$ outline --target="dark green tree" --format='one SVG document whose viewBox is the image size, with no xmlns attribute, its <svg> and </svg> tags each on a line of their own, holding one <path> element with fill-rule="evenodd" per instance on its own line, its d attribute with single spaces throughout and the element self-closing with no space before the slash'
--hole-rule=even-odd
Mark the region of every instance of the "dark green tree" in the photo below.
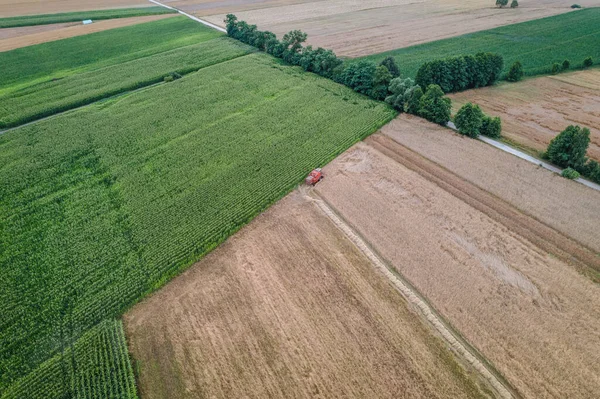
<svg viewBox="0 0 600 399">
<path fill-rule="evenodd" d="M 480 129 L 480 134 L 493 138 L 500 138 L 502 129 L 501 120 L 498 116 L 493 118 L 488 116 L 484 116 L 482 120 L 482 125 Z"/>
<path fill-rule="evenodd" d="M 512 0 L 512 1 L 510 5 L 511 8 L 516 8 L 520 5 L 519 4 L 517 0 Z"/>
<path fill-rule="evenodd" d="M 474 138 L 478 137 L 480 133 L 480 129 L 482 125 L 484 115 L 479 106 L 471 103 L 466 103 L 458 111 L 454 118 L 454 122 L 459 132 L 464 135 Z"/>
<path fill-rule="evenodd" d="M 445 126 L 450 119 L 451 113 L 451 102 L 450 98 L 445 97 L 443 92 L 439 85 L 428 85 L 427 90 L 420 100 L 420 109 L 419 114 L 428 120 L 435 123 Z"/>
<path fill-rule="evenodd" d="M 582 170 L 587 160 L 586 153 L 590 140 L 590 133 L 589 129 L 578 126 L 571 125 L 562 132 L 551 141 L 545 154 L 548 159 L 554 163 L 562 167 L 570 167 L 576 170 Z"/>
<path fill-rule="evenodd" d="M 588 57 L 584 59 L 583 66 L 586 68 L 592 67 L 593 63 L 592 57 Z"/>
<path fill-rule="evenodd" d="M 496 6 L 500 7 L 501 8 L 507 5 L 508 4 L 508 0 L 496 0 Z"/>
<path fill-rule="evenodd" d="M 362 60 L 357 62 L 349 64 L 342 73 L 340 80 L 346 85 L 363 94 L 370 95 L 373 88 L 374 77 L 377 67 L 374 62 L 366 60 Z"/>
<path fill-rule="evenodd" d="M 383 100 L 387 97 L 388 93 L 388 87 L 392 78 L 392 76 L 386 66 L 380 65 L 376 67 L 375 72 L 373 76 L 373 87 L 370 96 L 378 100 Z"/>
<path fill-rule="evenodd" d="M 561 66 L 560 64 L 555 62 L 556 63 L 553 63 L 551 70 L 552 74 L 558 74 L 561 70 Z"/>
<path fill-rule="evenodd" d="M 391 74 L 393 78 L 396 78 L 400 76 L 400 71 L 398 67 L 394 58 L 390 56 L 388 56 L 378 65 L 383 66 L 385 66 Z"/>
<path fill-rule="evenodd" d="M 564 70 L 568 70 L 570 67 L 570 61 L 568 60 L 564 60 L 562 64 L 562 69 Z"/>
<path fill-rule="evenodd" d="M 226 25 L 226 28 L 228 36 L 234 37 L 234 36 L 237 31 L 237 21 L 238 21 L 237 17 L 233 14 L 227 14 L 225 19 L 224 21 Z"/>
<path fill-rule="evenodd" d="M 406 93 L 406 106 L 405 108 L 406 112 L 415 115 L 419 115 L 421 107 L 420 101 L 423 96 L 423 92 L 420 86 L 416 85 Z"/>
<path fill-rule="evenodd" d="M 519 61 L 515 61 L 513 65 L 511 67 L 507 75 L 507 80 L 512 82 L 516 82 L 521 80 L 523 76 L 524 73 L 522 65 Z"/>
</svg>

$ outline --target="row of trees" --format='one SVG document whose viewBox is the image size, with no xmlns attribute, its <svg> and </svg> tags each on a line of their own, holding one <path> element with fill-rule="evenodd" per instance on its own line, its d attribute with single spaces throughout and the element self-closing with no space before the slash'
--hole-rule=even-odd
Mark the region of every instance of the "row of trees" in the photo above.
<svg viewBox="0 0 600 399">
<path fill-rule="evenodd" d="M 503 58 L 499 55 L 491 53 L 477 53 L 479 54 L 454 57 L 427 62 L 420 67 L 416 76 L 416 83 L 423 88 L 427 87 L 431 84 L 436 84 L 446 93 L 456 92 L 472 88 L 482 87 L 494 84 L 500 78 L 503 67 Z"/>
<path fill-rule="evenodd" d="M 579 177 L 570 170 L 575 171 L 600 184 L 600 165 L 597 161 L 589 159 L 586 155 L 590 140 L 590 130 L 586 128 L 581 128 L 580 126 L 570 125 L 562 132 L 551 141 L 543 157 L 558 165 L 568 170 L 564 177 L 574 178 Z"/>
<path fill-rule="evenodd" d="M 469 102 L 463 105 L 454 117 L 454 122 L 458 130 L 462 134 L 476 139 L 480 134 L 483 135 L 494 138 L 500 138 L 501 134 L 501 119 L 498 117 L 492 117 L 485 115 L 478 105 Z"/>
<path fill-rule="evenodd" d="M 429 85 L 425 91 L 413 80 L 409 78 L 402 78 L 398 77 L 390 81 L 389 90 L 390 94 L 384 100 L 400 112 L 405 112 L 420 116 L 440 125 L 445 126 L 450 119 L 451 113 L 451 99 L 445 96 L 441 88 L 437 85 Z"/>
</svg>

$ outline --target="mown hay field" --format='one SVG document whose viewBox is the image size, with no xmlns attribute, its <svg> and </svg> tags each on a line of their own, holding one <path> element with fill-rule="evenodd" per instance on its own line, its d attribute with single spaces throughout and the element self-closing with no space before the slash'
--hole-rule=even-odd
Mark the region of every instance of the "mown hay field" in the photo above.
<svg viewBox="0 0 600 399">
<path fill-rule="evenodd" d="M 378 253 L 424 295 L 436 310 L 504 376 L 523 398 L 593 398 L 600 389 L 600 309 L 592 304 L 600 302 L 600 287 L 569 264 L 547 252 L 515 232 L 509 223 L 497 222 L 497 215 L 479 210 L 466 201 L 472 201 L 471 196 L 460 197 L 453 190 L 469 193 L 469 181 L 447 177 L 447 171 L 424 158 L 417 162 L 401 146 L 385 135 L 375 134 L 357 145 L 324 168 L 327 178 L 315 189 L 343 217 L 349 222 Z M 488 195 L 487 201 L 498 202 L 497 197 Z M 452 193 L 441 187 L 452 184 Z M 554 189 L 549 183 L 545 188 L 549 193 Z M 598 219 L 590 210 L 586 216 Z M 514 157 L 513 164 L 521 163 Z"/>
<path fill-rule="evenodd" d="M 411 0 L 350 0 L 298 1 L 279 1 L 257 2 L 249 0 L 230 2 L 199 0 L 185 0 L 170 3 L 209 20 L 210 22 L 222 25 L 225 14 L 234 13 L 242 20 L 258 25 L 259 29 L 272 31 L 280 35 L 294 29 L 299 29 L 308 33 L 310 45 L 333 49 L 340 56 L 359 57 L 383 52 L 516 23 L 570 12 L 572 2 L 565 0 L 534 0 L 522 1 L 518 9 L 496 8 L 493 1 L 487 0 L 427 0 L 415 2 Z M 597 5 L 596 0 L 585 0 L 578 2 L 585 7 Z"/>
<path fill-rule="evenodd" d="M 365 58 L 378 62 L 388 56 L 394 57 L 399 66 L 402 75 L 406 77 L 414 77 L 422 64 L 428 61 L 451 56 L 474 54 L 478 52 L 496 52 L 504 57 L 504 72 L 507 72 L 513 63 L 518 60 L 522 63 L 525 75 L 550 74 L 554 62 L 562 63 L 567 58 L 570 62 L 572 68 L 581 68 L 585 57 L 592 57 L 596 63 L 600 62 L 600 48 L 597 44 L 600 40 L 600 8 L 588 8 L 569 13 L 473 33 L 373 55 Z"/>
<path fill-rule="evenodd" d="M 4 312 L 0 324 L 0 390 L 4 390 L 58 352 L 64 341 L 63 328 L 76 338 L 100 321 L 114 317 L 199 259 L 289 191 L 313 168 L 324 164 L 393 118 L 395 111 L 328 80 L 302 72 L 300 68 L 284 66 L 265 54 L 252 54 L 205 68 L 174 82 L 116 98 L 0 135 L 0 230 L 2 234 L 0 257 L 0 304 Z"/>
<path fill-rule="evenodd" d="M 451 94 L 455 112 L 466 102 L 476 103 L 488 114 L 501 117 L 503 125 L 502 135 L 514 143 L 538 152 L 543 152 L 554 137 L 570 125 L 578 125 L 589 128 L 591 133 L 588 154 L 590 158 L 600 161 L 600 69 L 587 70 L 531 79 L 516 83 L 505 83 L 495 86 Z"/>
<path fill-rule="evenodd" d="M 216 250 L 158 292 L 129 311 L 124 318 L 133 361 L 139 369 L 140 394 L 144 399 L 191 398 L 205 397 L 218 398 L 288 398 L 341 397 L 396 398 L 400 395 L 409 398 L 471 398 L 482 397 L 475 385 L 441 340 L 428 328 L 389 282 L 301 189 L 292 193 L 253 221 Z"/>
</svg>

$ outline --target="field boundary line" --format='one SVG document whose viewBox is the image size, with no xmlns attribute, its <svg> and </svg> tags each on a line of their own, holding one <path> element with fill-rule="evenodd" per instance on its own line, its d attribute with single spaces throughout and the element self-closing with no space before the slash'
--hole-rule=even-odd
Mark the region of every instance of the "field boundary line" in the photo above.
<svg viewBox="0 0 600 399">
<path fill-rule="evenodd" d="M 488 137 L 479 135 L 477 139 L 503 151 L 511 154 L 517 157 L 560 175 L 564 170 L 560 168 L 534 157 L 506 144 Z M 581 177 L 573 180 L 595 190 L 600 191 L 600 185 L 599 185 Z M 447 127 L 457 132 L 458 130 L 453 122 L 448 122 Z"/>
<path fill-rule="evenodd" d="M 457 354 L 461 356 L 471 367 L 476 370 L 501 398 L 506 399 L 521 398 L 512 387 L 507 387 L 500 374 L 483 356 L 452 328 L 434 308 L 428 302 L 423 295 L 396 270 L 383 260 L 358 232 L 353 229 L 333 207 L 315 191 L 311 190 L 306 196 L 319 207 L 319 208 L 334 224 L 371 262 L 393 285 L 411 305 L 415 306 L 431 327 L 435 329 Z"/>
<path fill-rule="evenodd" d="M 157 5 L 168 9 L 173 10 L 186 17 L 212 28 L 224 33 L 227 33 L 227 30 L 221 27 L 204 20 L 194 16 L 176 8 L 163 4 L 155 0 L 148 0 L 151 2 Z"/>
</svg>

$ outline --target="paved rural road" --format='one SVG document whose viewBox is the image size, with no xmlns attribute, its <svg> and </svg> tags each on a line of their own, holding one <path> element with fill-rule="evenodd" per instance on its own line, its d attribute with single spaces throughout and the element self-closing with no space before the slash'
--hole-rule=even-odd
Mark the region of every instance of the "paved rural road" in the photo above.
<svg viewBox="0 0 600 399">
<path fill-rule="evenodd" d="M 421 294 L 416 291 L 399 273 L 380 258 L 357 232 L 345 222 L 339 214 L 323 199 L 312 189 L 306 196 L 318 206 L 321 210 L 372 263 L 400 292 L 408 302 L 417 308 L 424 318 L 442 337 L 451 347 L 459 355 L 479 373 L 496 392 L 501 399 L 512 399 L 519 396 L 502 382 L 498 376 L 498 372 L 482 361 L 474 349 L 449 327 Z"/>
<path fill-rule="evenodd" d="M 148 0 L 151 2 L 158 5 L 168 9 L 176 11 L 181 14 L 195 21 L 205 25 L 222 32 L 226 33 L 227 31 L 223 28 L 206 21 L 173 7 L 168 6 L 159 2 L 155 0 Z"/>
<path fill-rule="evenodd" d="M 550 164 L 536 158 L 503 143 L 485 136 L 479 136 L 478 139 L 499 149 L 509 153 L 527 161 L 542 167 L 555 173 L 561 174 L 563 170 Z M 600 191 L 600 185 L 582 178 L 574 179 L 574 180 L 590 188 Z M 458 130 L 453 122 L 448 122 L 447 126 L 456 131 Z"/>
</svg>

